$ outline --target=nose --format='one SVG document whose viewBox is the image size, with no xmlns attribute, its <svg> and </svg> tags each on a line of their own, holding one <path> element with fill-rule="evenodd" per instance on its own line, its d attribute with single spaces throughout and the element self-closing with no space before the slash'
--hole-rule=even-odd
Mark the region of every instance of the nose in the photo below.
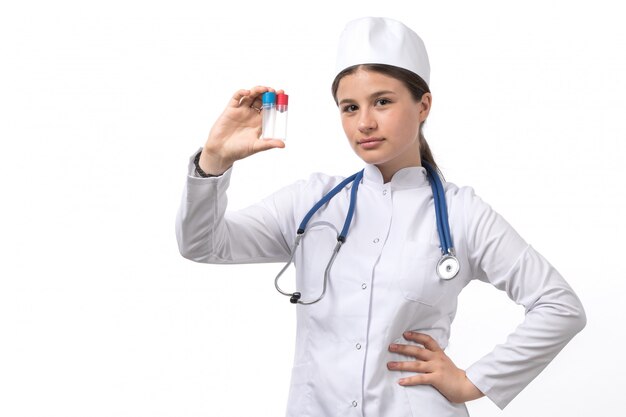
<svg viewBox="0 0 626 417">
<path fill-rule="evenodd" d="M 373 114 L 369 109 L 362 109 L 360 112 L 359 119 L 358 128 L 361 133 L 365 133 L 373 131 L 377 128 L 377 123 Z"/>
</svg>

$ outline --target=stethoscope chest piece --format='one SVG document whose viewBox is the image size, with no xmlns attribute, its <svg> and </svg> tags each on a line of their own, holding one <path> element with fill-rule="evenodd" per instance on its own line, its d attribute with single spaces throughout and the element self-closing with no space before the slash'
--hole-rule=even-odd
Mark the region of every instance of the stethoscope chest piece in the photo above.
<svg viewBox="0 0 626 417">
<path fill-rule="evenodd" d="M 439 277 L 444 280 L 449 280 L 455 277 L 458 273 L 460 269 L 460 265 L 458 260 L 455 256 L 450 254 L 445 254 L 447 255 L 442 256 L 437 265 L 436 270 Z"/>
</svg>

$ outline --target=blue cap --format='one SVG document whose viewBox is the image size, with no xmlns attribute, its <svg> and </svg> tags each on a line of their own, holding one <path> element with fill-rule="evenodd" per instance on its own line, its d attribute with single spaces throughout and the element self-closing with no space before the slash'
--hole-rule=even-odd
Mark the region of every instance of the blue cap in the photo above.
<svg viewBox="0 0 626 417">
<path fill-rule="evenodd" d="M 276 100 L 276 93 L 274 92 L 265 92 L 262 96 L 262 101 L 263 105 L 270 104 L 275 104 Z"/>
</svg>

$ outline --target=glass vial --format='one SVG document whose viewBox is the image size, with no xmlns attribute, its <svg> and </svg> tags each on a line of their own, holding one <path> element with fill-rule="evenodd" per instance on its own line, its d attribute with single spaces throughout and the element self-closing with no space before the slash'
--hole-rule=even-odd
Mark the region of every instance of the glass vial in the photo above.
<svg viewBox="0 0 626 417">
<path fill-rule="evenodd" d="M 286 141 L 287 126 L 288 104 L 288 95 L 284 94 L 278 94 L 276 97 L 276 112 L 274 132 L 274 138 Z"/>
<path fill-rule="evenodd" d="M 261 138 L 266 139 L 270 139 L 274 137 L 274 130 L 276 115 L 276 94 L 273 92 L 265 92 L 262 96 L 262 131 Z"/>
</svg>

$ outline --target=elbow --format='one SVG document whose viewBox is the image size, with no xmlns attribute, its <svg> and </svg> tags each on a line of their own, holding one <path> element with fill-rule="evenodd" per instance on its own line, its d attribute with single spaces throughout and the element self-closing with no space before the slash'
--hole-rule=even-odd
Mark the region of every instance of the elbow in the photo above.
<svg viewBox="0 0 626 417">
<path fill-rule="evenodd" d="M 550 331 L 554 336 L 559 335 L 558 339 L 565 341 L 569 341 L 586 327 L 587 322 L 587 318 L 585 310 L 578 297 L 571 291 L 567 291 L 558 293 L 558 298 L 545 303 L 537 310 L 544 318 L 545 329 Z"/>
<path fill-rule="evenodd" d="M 205 250 L 203 254 L 202 249 L 204 245 L 202 240 L 198 238 L 197 233 L 195 234 L 188 230 L 186 230 L 177 223 L 176 232 L 176 237 L 179 253 L 184 258 L 196 262 L 206 262 L 207 255 Z"/>
<path fill-rule="evenodd" d="M 203 245 L 201 241 L 190 241 L 183 239 L 178 239 L 178 247 L 180 255 L 184 258 L 195 262 L 202 263 L 210 263 L 210 251 L 206 251 L 205 245 Z"/>
<path fill-rule="evenodd" d="M 580 302 L 577 310 L 577 314 L 575 316 L 575 323 L 572 325 L 573 329 L 573 333 L 574 335 L 578 333 L 583 330 L 586 326 L 587 322 L 587 318 L 586 313 L 581 303 Z"/>
<path fill-rule="evenodd" d="M 192 260 L 193 256 L 190 249 L 190 245 L 187 243 L 184 235 L 182 229 L 178 223 L 176 225 L 176 230 L 175 230 L 178 249 L 181 256 L 187 259 Z"/>
<path fill-rule="evenodd" d="M 178 249 L 179 247 L 179 252 L 182 257 L 189 260 L 194 261 L 196 260 L 193 253 L 187 246 L 183 245 L 179 242 Z"/>
<path fill-rule="evenodd" d="M 184 258 L 190 260 L 194 261 L 194 256 L 193 252 L 190 248 L 190 246 L 180 239 L 177 239 L 178 247 L 180 255 Z"/>
<path fill-rule="evenodd" d="M 587 318 L 586 313 L 582 304 L 578 298 L 575 295 L 568 305 L 562 307 L 562 312 L 561 316 L 566 319 L 564 324 L 564 328 L 570 339 L 583 330 L 587 323 Z"/>
<path fill-rule="evenodd" d="M 179 252 L 181 256 L 188 260 L 199 263 L 216 263 L 218 262 L 213 262 L 212 258 L 206 254 L 201 253 L 197 250 L 194 250 L 188 246 L 184 246 L 179 244 Z"/>
</svg>

